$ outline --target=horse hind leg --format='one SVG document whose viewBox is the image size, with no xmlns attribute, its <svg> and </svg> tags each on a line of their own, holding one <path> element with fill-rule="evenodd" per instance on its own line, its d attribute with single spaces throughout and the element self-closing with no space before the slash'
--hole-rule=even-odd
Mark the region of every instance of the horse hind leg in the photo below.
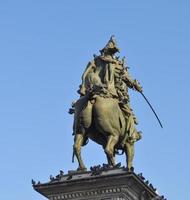
<svg viewBox="0 0 190 200">
<path fill-rule="evenodd" d="M 112 166 L 112 162 L 109 155 L 106 151 L 106 144 L 102 144 L 102 147 L 106 155 L 107 163 L 109 166 Z M 115 159 L 115 154 L 114 156 L 113 160 L 114 158 Z M 115 160 L 114 160 L 114 161 L 115 161 Z"/>
<path fill-rule="evenodd" d="M 115 163 L 115 153 L 114 149 L 116 144 L 117 144 L 119 138 L 117 137 L 119 136 L 110 135 L 108 138 L 108 140 L 105 148 L 105 152 L 107 157 L 108 163 L 110 166 L 113 166 L 117 165 Z"/>
<path fill-rule="evenodd" d="M 73 148 L 74 154 L 75 154 L 78 161 L 79 166 L 77 170 L 79 170 L 86 171 L 87 170 L 83 162 L 81 155 L 81 146 L 83 145 L 84 139 L 84 135 L 82 134 L 76 134 L 75 137 Z"/>
</svg>

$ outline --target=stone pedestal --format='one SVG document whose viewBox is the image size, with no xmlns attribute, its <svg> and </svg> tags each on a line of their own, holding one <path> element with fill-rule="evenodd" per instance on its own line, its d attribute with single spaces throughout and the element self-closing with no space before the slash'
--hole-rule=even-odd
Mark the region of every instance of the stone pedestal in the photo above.
<svg viewBox="0 0 190 200">
<path fill-rule="evenodd" d="M 71 171 L 64 175 L 62 171 L 55 178 L 50 176 L 50 182 L 42 184 L 38 182 L 37 185 L 33 180 L 33 186 L 35 190 L 50 200 L 97 200 L 149 200 L 164 199 L 163 197 L 159 197 L 156 193 L 154 187 L 150 184 L 144 178 L 141 174 L 138 175 L 132 172 L 127 172 L 125 168 L 117 168 L 119 169 L 103 170 L 95 170 L 87 172 L 79 172 Z"/>
</svg>

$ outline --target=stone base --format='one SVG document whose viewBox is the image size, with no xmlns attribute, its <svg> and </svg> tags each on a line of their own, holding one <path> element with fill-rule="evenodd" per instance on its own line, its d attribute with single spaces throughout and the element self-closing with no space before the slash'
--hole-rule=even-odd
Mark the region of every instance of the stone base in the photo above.
<svg viewBox="0 0 190 200">
<path fill-rule="evenodd" d="M 142 175 L 137 175 L 132 172 L 127 172 L 125 168 L 117 168 L 119 169 L 101 170 L 97 171 L 81 172 L 70 171 L 67 175 L 64 175 L 62 171 L 59 175 L 54 178 L 50 176 L 50 182 L 42 184 L 40 183 L 36 184 L 33 180 L 33 186 L 35 190 L 50 200 L 64 200 L 68 199 L 79 200 L 153 200 L 164 199 L 164 197 L 159 197 L 152 185 L 147 182 Z"/>
</svg>

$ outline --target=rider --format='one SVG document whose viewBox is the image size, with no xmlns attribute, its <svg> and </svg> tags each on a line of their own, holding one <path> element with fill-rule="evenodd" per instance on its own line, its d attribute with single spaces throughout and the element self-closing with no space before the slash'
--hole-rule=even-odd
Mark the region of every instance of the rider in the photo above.
<svg viewBox="0 0 190 200">
<path fill-rule="evenodd" d="M 126 128 L 125 135 L 121 143 L 121 147 L 125 144 L 126 140 L 131 143 L 133 143 L 141 138 L 141 134 L 136 129 L 135 125 L 138 125 L 137 120 L 130 106 L 130 101 L 128 93 L 128 88 L 134 89 L 142 93 L 142 88 L 138 82 L 138 81 L 132 79 L 129 74 L 127 67 L 125 67 L 124 59 L 120 60 L 117 56 L 116 58 L 114 54 L 120 51 L 116 44 L 114 37 L 112 36 L 104 48 L 100 51 L 101 55 L 93 57 L 95 58 L 90 62 L 88 64 L 84 73 L 82 77 L 82 83 L 78 92 L 81 96 L 85 96 L 91 94 L 91 101 L 94 95 L 98 95 L 102 96 L 106 98 L 116 98 L 119 102 L 119 106 L 122 111 L 126 121 Z"/>
</svg>

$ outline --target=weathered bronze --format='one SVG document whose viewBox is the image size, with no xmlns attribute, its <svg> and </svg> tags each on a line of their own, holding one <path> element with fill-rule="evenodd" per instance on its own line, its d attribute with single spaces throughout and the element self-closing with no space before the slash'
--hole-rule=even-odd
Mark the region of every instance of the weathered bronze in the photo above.
<svg viewBox="0 0 190 200">
<path fill-rule="evenodd" d="M 81 157 L 81 147 L 87 144 L 88 138 L 103 146 L 108 162 L 108 164 L 112 167 L 116 166 L 115 157 L 119 150 L 125 151 L 128 170 L 132 170 L 134 165 L 132 165 L 134 154 L 134 143 L 140 139 L 141 139 L 141 133 L 136 128 L 137 120 L 130 106 L 130 99 L 128 93 L 128 87 L 142 93 L 142 88 L 137 80 L 132 79 L 128 72 L 128 68 L 125 64 L 125 58 L 120 59 L 114 55 L 119 52 L 119 49 L 113 36 L 112 36 L 105 47 L 100 51 L 100 55 L 94 55 L 94 59 L 89 62 L 82 76 L 82 83 L 78 92 L 80 97 L 72 106 L 69 113 L 74 113 L 74 123 L 73 127 L 74 137 L 73 156 L 76 155 L 79 165 L 78 170 L 86 170 L 86 168 Z"/>
</svg>

